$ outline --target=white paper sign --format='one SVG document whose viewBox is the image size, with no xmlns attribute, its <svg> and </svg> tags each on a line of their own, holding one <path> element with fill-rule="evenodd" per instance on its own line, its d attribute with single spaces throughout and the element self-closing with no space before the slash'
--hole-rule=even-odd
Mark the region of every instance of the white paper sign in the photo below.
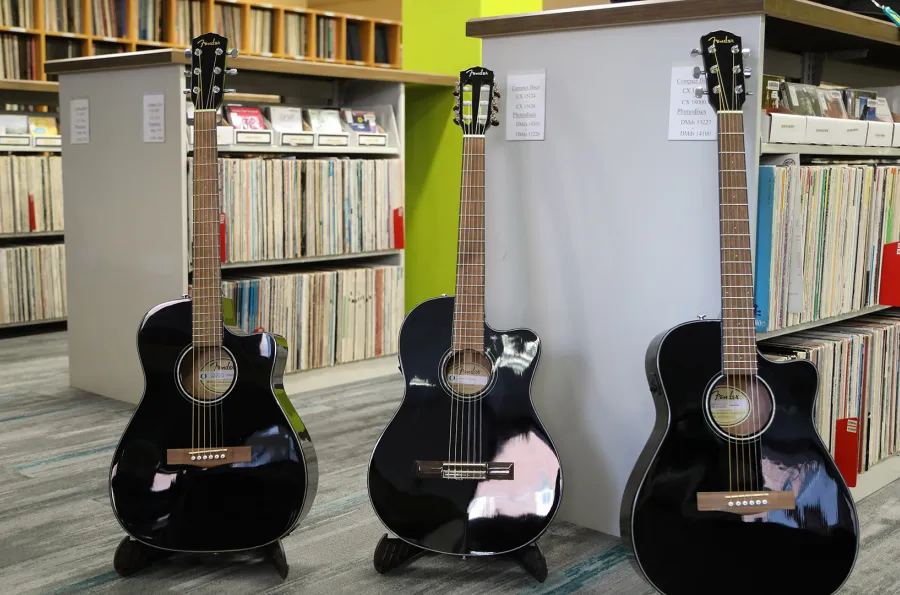
<svg viewBox="0 0 900 595">
<path fill-rule="evenodd" d="M 506 140 L 522 141 L 527 140 L 544 140 L 545 128 L 545 91 L 546 75 L 544 71 L 529 73 L 509 74 L 507 78 L 506 107 Z"/>
<path fill-rule="evenodd" d="M 70 130 L 71 144 L 89 144 L 90 140 L 89 103 L 89 99 L 74 99 L 70 101 Z"/>
<path fill-rule="evenodd" d="M 713 140 L 717 139 L 716 130 L 716 114 L 708 102 L 706 95 L 698 99 L 694 94 L 696 86 L 705 88 L 706 82 L 702 79 L 696 79 L 693 75 L 693 66 L 674 66 L 672 72 L 668 140 Z"/>
<path fill-rule="evenodd" d="M 161 94 L 143 95 L 143 141 L 146 143 L 165 143 L 165 96 Z"/>
</svg>

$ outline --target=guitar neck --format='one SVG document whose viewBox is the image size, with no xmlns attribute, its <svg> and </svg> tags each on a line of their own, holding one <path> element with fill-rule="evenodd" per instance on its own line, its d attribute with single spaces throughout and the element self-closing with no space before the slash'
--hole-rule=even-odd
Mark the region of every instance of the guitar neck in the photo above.
<svg viewBox="0 0 900 595">
<path fill-rule="evenodd" d="M 196 347 L 221 345 L 223 333 L 219 231 L 219 219 L 220 215 L 216 136 L 216 110 L 196 110 L 194 120 L 193 192 L 193 282 L 192 291 L 193 343 Z"/>
<path fill-rule="evenodd" d="M 744 136 L 742 111 L 718 111 L 721 276 L 722 300 L 723 362 L 726 375 L 756 375 L 757 367 L 753 273 L 750 245 L 750 235 Z"/>
<path fill-rule="evenodd" d="M 482 351 L 484 347 L 484 297 L 485 267 L 484 244 L 485 236 L 484 217 L 484 180 L 485 160 L 484 155 L 485 135 L 464 135 L 463 148 L 456 286 L 453 327 L 453 351 L 469 349 Z"/>
</svg>

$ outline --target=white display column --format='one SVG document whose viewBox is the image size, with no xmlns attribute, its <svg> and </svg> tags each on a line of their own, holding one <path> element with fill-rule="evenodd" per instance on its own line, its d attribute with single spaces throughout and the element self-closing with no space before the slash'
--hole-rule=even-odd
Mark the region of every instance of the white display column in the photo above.
<svg viewBox="0 0 900 595">
<path fill-rule="evenodd" d="M 743 47 L 753 51 L 744 63 L 758 73 L 762 17 L 755 15 L 484 38 L 482 64 L 495 72 L 502 91 L 500 128 L 488 130 L 486 144 L 486 318 L 494 328 L 531 327 L 542 339 L 542 354 L 532 389 L 535 405 L 558 449 L 563 464 L 564 496 L 559 518 L 618 536 L 619 508 L 626 481 L 654 425 L 655 411 L 644 370 L 646 348 L 655 335 L 677 324 L 704 316 L 716 319 L 720 314 L 717 160 L 716 134 L 705 141 L 668 141 L 672 67 L 701 65 L 690 53 L 704 34 L 724 29 L 742 37 Z M 544 140 L 506 140 L 507 112 L 514 107 L 506 84 L 509 74 L 545 72 Z M 756 197 L 759 94 L 745 104 L 749 197 Z M 755 234 L 755 200 L 750 200 L 751 232 Z"/>
</svg>

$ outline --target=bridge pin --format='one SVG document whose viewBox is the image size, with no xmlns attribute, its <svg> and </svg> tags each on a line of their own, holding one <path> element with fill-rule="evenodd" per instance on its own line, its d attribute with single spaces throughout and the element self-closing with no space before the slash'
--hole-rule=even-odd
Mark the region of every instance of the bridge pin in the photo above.
<svg viewBox="0 0 900 595">
<path fill-rule="evenodd" d="M 196 460 L 196 456 L 192 455 L 191 458 L 191 460 Z"/>
<path fill-rule="evenodd" d="M 734 502 L 733 501 L 729 501 L 728 504 L 728 506 L 732 507 L 734 506 Z"/>
<path fill-rule="evenodd" d="M 750 504 L 750 503 L 747 502 L 749 501 L 743 501 L 743 505 L 746 506 Z"/>
<path fill-rule="evenodd" d="M 759 505 L 763 504 L 762 503 L 762 501 L 760 500 L 756 500 L 756 504 Z"/>
<path fill-rule="evenodd" d="M 208 459 L 208 455 L 203 455 L 203 460 L 207 460 Z"/>
<path fill-rule="evenodd" d="M 763 499 L 762 502 L 763 505 L 766 505 L 768 503 L 766 499 Z"/>
<path fill-rule="evenodd" d="M 737 506 L 741 506 L 741 502 L 740 501 L 736 501 L 735 504 Z"/>
</svg>

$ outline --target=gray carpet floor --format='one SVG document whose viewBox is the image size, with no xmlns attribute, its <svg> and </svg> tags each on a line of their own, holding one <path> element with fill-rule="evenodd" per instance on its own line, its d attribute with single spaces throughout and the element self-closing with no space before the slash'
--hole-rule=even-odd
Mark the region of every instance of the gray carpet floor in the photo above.
<svg viewBox="0 0 900 595">
<path fill-rule="evenodd" d="M 176 556 L 125 580 L 112 570 L 111 558 L 123 534 L 111 512 L 107 489 L 108 465 L 115 446 L 133 407 L 68 387 L 65 333 L 48 333 L 0 340 L 0 594 L 13 593 L 176 593 L 228 595 L 258 593 L 351 594 L 542 594 L 565 595 L 573 593 L 642 595 L 654 592 L 633 570 L 616 538 L 557 521 L 541 540 L 551 576 L 539 585 L 509 560 L 426 557 L 383 577 L 372 568 L 372 552 L 384 529 L 371 510 L 366 491 L 366 467 L 372 446 L 399 403 L 403 385 L 396 377 L 292 396 L 292 400 L 311 432 L 321 461 L 319 491 L 309 516 L 283 544 L 292 570 L 283 582 L 269 565 L 253 555 Z M 900 485 L 897 481 L 859 504 L 863 546 L 853 575 L 841 593 L 855 595 L 900 594 Z"/>
</svg>

